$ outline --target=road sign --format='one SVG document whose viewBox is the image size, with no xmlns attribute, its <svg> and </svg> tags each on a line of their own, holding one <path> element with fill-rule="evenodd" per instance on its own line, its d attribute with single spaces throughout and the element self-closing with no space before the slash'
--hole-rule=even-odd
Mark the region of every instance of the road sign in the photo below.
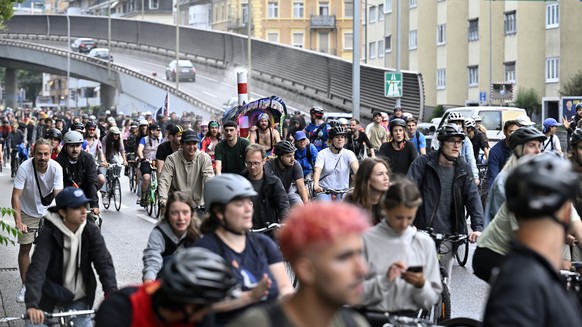
<svg viewBox="0 0 582 327">
<path fill-rule="evenodd" d="M 487 98 L 487 92 L 480 92 L 480 102 L 485 102 L 487 101 L 486 96 Z"/>
<path fill-rule="evenodd" d="M 385 75 L 385 97 L 402 97 L 402 73 L 386 72 Z"/>
</svg>

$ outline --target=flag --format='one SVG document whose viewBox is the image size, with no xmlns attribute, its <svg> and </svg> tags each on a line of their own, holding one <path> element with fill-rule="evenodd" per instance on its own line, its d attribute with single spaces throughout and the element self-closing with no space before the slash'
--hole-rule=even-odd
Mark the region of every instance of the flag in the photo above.
<svg viewBox="0 0 582 327">
<path fill-rule="evenodd" d="M 167 117 L 169 116 L 169 94 L 167 91 L 165 98 L 164 104 L 156 111 L 156 113 L 153 118 L 156 122 L 158 116 L 163 115 Z"/>
</svg>

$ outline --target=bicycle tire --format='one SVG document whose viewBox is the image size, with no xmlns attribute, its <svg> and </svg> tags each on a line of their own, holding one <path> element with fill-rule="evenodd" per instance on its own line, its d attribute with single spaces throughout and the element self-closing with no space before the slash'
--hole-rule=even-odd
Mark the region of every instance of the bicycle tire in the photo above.
<svg viewBox="0 0 582 327">
<path fill-rule="evenodd" d="M 103 205 L 105 209 L 109 209 L 111 202 L 111 198 L 109 195 L 110 189 L 110 185 L 107 185 L 107 190 L 105 193 L 101 193 L 102 195 L 102 199 Z"/>
<path fill-rule="evenodd" d="M 465 267 L 466 264 L 468 260 L 469 248 L 469 243 L 467 239 L 466 239 L 461 242 L 463 243 L 458 243 L 456 244 L 455 257 L 457 262 L 461 267 Z"/>
<path fill-rule="evenodd" d="M 128 173 L 130 191 L 133 192 L 134 192 L 135 182 L 135 176 L 133 164 L 132 162 L 129 167 L 129 175 Z"/>
<path fill-rule="evenodd" d="M 148 190 L 148 194 L 146 206 L 146 211 L 149 217 L 150 216 L 151 216 L 153 212 L 154 208 L 154 204 L 153 206 L 154 198 L 153 200 L 154 194 L 153 196 L 151 190 Z"/>
<path fill-rule="evenodd" d="M 120 211 L 121 205 L 121 201 L 122 197 L 121 190 L 120 181 L 118 177 L 116 177 L 113 182 L 113 196 L 115 207 L 117 211 Z"/>
<path fill-rule="evenodd" d="M 439 310 L 439 316 L 437 322 L 439 325 L 442 321 L 447 320 L 451 318 L 451 297 L 449 288 L 447 284 L 443 282 L 442 287 L 443 285 L 443 290 L 441 296 L 441 298 Z"/>
<path fill-rule="evenodd" d="M 441 321 L 440 325 L 442 326 L 451 327 L 479 327 L 483 326 L 481 321 L 470 318 L 462 317 L 456 317 L 458 318 L 453 318 L 442 321 Z"/>
<path fill-rule="evenodd" d="M 161 209 L 160 211 L 159 199 L 158 192 L 156 189 L 155 196 L 154 208 L 155 218 L 159 220 L 160 214 Z"/>
</svg>

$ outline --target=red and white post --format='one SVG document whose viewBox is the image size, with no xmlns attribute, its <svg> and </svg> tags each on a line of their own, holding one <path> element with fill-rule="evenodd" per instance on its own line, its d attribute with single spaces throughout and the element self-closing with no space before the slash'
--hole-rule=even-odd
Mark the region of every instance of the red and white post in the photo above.
<svg viewBox="0 0 582 327">
<path fill-rule="evenodd" d="M 248 72 L 244 71 L 237 72 L 238 95 L 238 101 L 239 105 L 243 105 L 249 102 L 248 94 L 247 77 L 247 73 Z"/>
</svg>

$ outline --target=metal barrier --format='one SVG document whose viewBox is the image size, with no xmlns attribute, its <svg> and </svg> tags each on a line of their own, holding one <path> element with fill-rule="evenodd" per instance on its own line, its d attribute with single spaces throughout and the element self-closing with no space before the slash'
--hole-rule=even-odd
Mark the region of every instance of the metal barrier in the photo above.
<svg viewBox="0 0 582 327">
<path fill-rule="evenodd" d="M 252 39 L 252 79 L 260 81 L 314 100 L 325 105 L 351 113 L 352 97 L 351 87 L 352 66 L 350 62 L 337 57 L 279 44 Z M 223 32 L 194 29 L 183 25 L 180 29 L 180 52 L 185 56 L 199 63 L 223 69 L 247 65 L 247 36 Z M 172 25 L 125 19 L 111 18 L 111 36 L 115 46 L 166 55 L 175 53 L 175 37 L 163 37 L 174 35 L 176 27 Z M 51 37 L 67 35 L 67 15 L 15 15 L 6 24 L 6 28 L 0 34 L 10 34 Z M 370 119 L 372 109 L 392 110 L 396 99 L 384 98 L 384 73 L 393 70 L 361 65 L 361 108 L 362 118 Z M 411 113 L 417 117 L 424 111 L 424 94 L 422 77 L 418 72 L 403 71 L 403 90 L 402 105 L 405 111 Z M 69 16 L 71 37 L 88 37 L 104 40 L 108 38 L 108 17 L 88 16 Z"/>
</svg>

